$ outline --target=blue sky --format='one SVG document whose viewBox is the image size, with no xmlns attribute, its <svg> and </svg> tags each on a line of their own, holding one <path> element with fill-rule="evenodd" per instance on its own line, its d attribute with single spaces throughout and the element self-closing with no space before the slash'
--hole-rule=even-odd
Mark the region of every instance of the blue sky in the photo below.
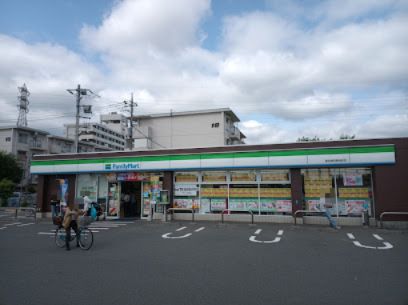
<svg viewBox="0 0 408 305">
<path fill-rule="evenodd" d="M 29 125 L 59 134 L 63 133 L 63 124 L 73 122 L 72 98 L 65 90 L 80 84 L 97 92 L 102 98 L 88 101 L 94 105 L 94 120 L 98 120 L 99 114 L 108 111 L 122 111 L 119 102 L 134 92 L 139 104 L 139 114 L 209 108 L 230 107 L 241 119 L 240 127 L 248 137 L 248 143 L 266 143 L 291 142 L 302 136 L 326 138 L 337 138 L 342 134 L 352 134 L 359 138 L 408 136 L 408 69 L 404 66 L 408 59 L 408 3 L 401 0 L 286 1 L 270 0 L 137 0 L 113 1 L 109 0 L 65 1 L 60 0 L 14 1 L 2 0 L 0 4 L 0 104 L 3 110 L 0 114 L 0 126 L 13 124 L 16 120 L 16 103 L 17 87 L 25 83 L 31 92 L 30 101 Z"/>
</svg>

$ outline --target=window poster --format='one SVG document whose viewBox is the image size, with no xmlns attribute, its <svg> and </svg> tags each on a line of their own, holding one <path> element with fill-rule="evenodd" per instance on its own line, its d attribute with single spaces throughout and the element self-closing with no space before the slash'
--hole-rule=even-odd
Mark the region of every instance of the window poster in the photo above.
<svg viewBox="0 0 408 305">
<path fill-rule="evenodd" d="M 174 190 L 175 192 L 175 196 L 197 196 L 198 191 L 198 187 L 197 184 L 175 184 Z"/>
<path fill-rule="evenodd" d="M 211 199 L 211 204 L 210 202 L 211 210 L 212 211 L 221 211 L 225 209 L 226 209 L 226 200 L 224 199 Z"/>
<path fill-rule="evenodd" d="M 343 182 L 344 186 L 363 186 L 363 178 L 361 174 L 343 174 Z"/>
<path fill-rule="evenodd" d="M 366 208 L 367 210 L 369 206 L 367 201 L 365 200 L 345 200 L 345 205 L 347 213 L 348 214 L 354 214 L 361 215 Z"/>
</svg>

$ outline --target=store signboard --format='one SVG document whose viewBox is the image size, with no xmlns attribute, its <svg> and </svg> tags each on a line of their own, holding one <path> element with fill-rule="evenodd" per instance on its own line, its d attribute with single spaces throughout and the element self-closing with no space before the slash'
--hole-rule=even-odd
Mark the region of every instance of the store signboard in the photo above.
<svg viewBox="0 0 408 305">
<path fill-rule="evenodd" d="M 174 190 L 175 192 L 175 196 L 197 196 L 198 190 L 198 186 L 195 184 L 175 184 Z"/>
<path fill-rule="evenodd" d="M 394 145 L 379 146 L 305 149 L 299 149 L 264 151 L 235 152 L 221 153 L 205 153 L 178 155 L 143 156 L 135 157 L 125 157 L 118 153 L 116 158 L 108 157 L 104 158 L 102 153 L 99 158 L 89 159 L 49 160 L 33 160 L 31 166 L 31 174 L 63 173 L 96 172 L 116 172 L 155 170 L 176 170 L 182 168 L 194 169 L 196 170 L 233 168 L 246 167 L 290 167 L 288 166 L 304 167 L 341 165 L 382 164 L 395 164 L 395 150 Z M 177 162 L 172 162 L 175 157 Z"/>
</svg>

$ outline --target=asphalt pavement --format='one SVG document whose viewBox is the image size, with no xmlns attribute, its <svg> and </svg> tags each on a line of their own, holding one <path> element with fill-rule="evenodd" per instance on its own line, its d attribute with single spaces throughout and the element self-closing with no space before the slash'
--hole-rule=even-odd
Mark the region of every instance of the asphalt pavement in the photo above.
<svg viewBox="0 0 408 305">
<path fill-rule="evenodd" d="M 264 224 L 254 225 L 229 223 L 187 222 L 151 223 L 141 220 L 98 222 L 92 224 L 95 239 L 93 247 L 88 252 L 74 247 L 70 252 L 55 246 L 52 233 L 54 226 L 48 221 L 42 221 L 32 224 L 32 219 L 16 219 L 0 216 L 0 305 L 109 304 L 157 304 L 198 305 L 221 304 L 225 305 L 256 304 L 332 304 L 408 305 L 408 231 L 397 231 L 358 227 L 344 227 L 338 230 L 322 226 L 296 226 L 284 224 Z"/>
</svg>

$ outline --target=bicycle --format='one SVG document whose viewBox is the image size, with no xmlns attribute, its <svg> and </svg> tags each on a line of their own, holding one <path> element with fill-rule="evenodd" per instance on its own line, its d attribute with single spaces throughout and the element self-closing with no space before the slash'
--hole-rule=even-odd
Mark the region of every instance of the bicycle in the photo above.
<svg viewBox="0 0 408 305">
<path fill-rule="evenodd" d="M 84 250 L 88 250 L 92 247 L 93 243 L 93 234 L 91 230 L 85 225 L 79 227 L 79 244 L 80 248 Z M 54 224 L 58 226 L 55 233 L 55 242 L 57 246 L 61 248 L 65 247 L 66 243 L 66 232 L 65 228 L 62 227 L 62 217 L 58 216 L 53 219 Z M 74 241 L 77 237 L 75 233 L 76 232 L 71 233 L 71 234 L 69 242 L 70 242 Z"/>
</svg>

